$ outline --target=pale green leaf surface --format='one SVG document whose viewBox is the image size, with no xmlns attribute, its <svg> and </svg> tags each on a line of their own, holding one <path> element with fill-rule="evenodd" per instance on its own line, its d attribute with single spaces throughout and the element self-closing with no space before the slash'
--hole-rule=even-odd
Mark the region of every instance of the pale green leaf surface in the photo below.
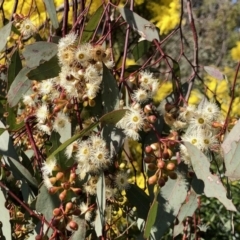
<svg viewBox="0 0 240 240">
<path fill-rule="evenodd" d="M 214 67 L 208 66 L 204 66 L 204 70 L 211 76 L 219 80 L 221 80 L 225 79 L 225 75 L 218 69 Z"/>
<path fill-rule="evenodd" d="M 177 218 L 179 222 L 178 224 L 174 226 L 173 234 L 174 236 L 175 237 L 181 233 L 183 232 L 184 226 L 182 222 L 187 216 L 192 217 L 194 213 L 198 206 L 197 198 L 197 194 L 193 191 L 191 191 L 189 195 L 187 197 L 187 202 L 184 203 L 180 209 L 179 214 L 178 212 Z"/>
<path fill-rule="evenodd" d="M 48 61 L 57 54 L 58 49 L 58 45 L 54 43 L 50 42 L 40 41 L 41 42 L 36 42 L 32 44 L 26 46 L 23 52 L 23 55 L 25 59 L 27 67 L 32 68 L 39 66 L 42 63 L 46 61 Z"/>
<path fill-rule="evenodd" d="M 4 194 L 1 188 L 0 189 L 0 200 L 1 208 L 0 221 L 2 226 L 1 227 L 2 234 L 1 239 L 7 239 L 5 240 L 12 239 L 12 234 L 11 229 L 10 218 L 9 211 L 5 206 L 6 199 Z"/>
<path fill-rule="evenodd" d="M 9 23 L 5 25 L 5 26 L 0 29 L 0 53 L 5 47 L 7 42 L 7 38 L 8 38 L 11 32 L 12 26 L 12 22 L 9 22 Z"/>
<path fill-rule="evenodd" d="M 97 215 L 95 221 L 95 230 L 98 237 L 101 236 L 102 236 L 103 229 L 105 224 L 105 216 L 104 212 L 105 212 L 106 199 L 105 178 L 103 172 L 102 172 L 99 177 L 98 179 L 97 186 L 97 194 L 96 199 L 97 207 Z"/>
<path fill-rule="evenodd" d="M 84 29 L 81 40 L 82 43 L 88 42 L 91 38 L 96 29 L 96 28 L 98 25 L 98 24 L 103 12 L 103 8 L 101 5 L 96 11 L 90 18 L 87 24 Z"/>
<path fill-rule="evenodd" d="M 54 28 L 56 29 L 59 28 L 59 25 L 57 17 L 56 8 L 54 4 L 54 1 L 52 0 L 44 0 L 44 1 L 46 8 L 47 11 L 50 19 Z"/>
<path fill-rule="evenodd" d="M 240 179 L 240 160 L 239 162 L 240 156 L 240 121 L 237 122 L 237 123 L 230 132 L 225 139 L 221 146 L 223 150 L 224 155 L 224 159 L 226 170 L 226 171 L 225 175 L 229 177 L 230 179 L 235 180 L 236 180 Z"/>
<path fill-rule="evenodd" d="M 191 158 L 191 161 L 193 169 L 198 179 L 201 179 L 204 183 L 204 192 L 207 197 L 213 197 L 218 199 L 226 208 L 227 209 L 231 211 L 236 211 L 236 207 L 233 204 L 231 200 L 227 198 L 227 192 L 218 176 L 211 174 L 210 169 L 209 171 L 210 165 L 209 161 L 207 158 L 200 150 L 193 145 L 185 141 L 185 145 Z"/>
<path fill-rule="evenodd" d="M 144 235 L 145 238 L 149 238 L 151 231 L 151 229 L 155 222 L 157 214 L 158 207 L 158 203 L 155 199 L 154 201 L 150 208 L 147 219 L 145 228 Z"/>
<path fill-rule="evenodd" d="M 11 85 L 7 95 L 8 102 L 11 107 L 15 106 L 31 86 L 31 81 L 28 79 L 27 74 L 29 73 L 30 69 L 26 67 L 25 67 L 21 69 L 21 70 L 15 78 L 12 84 Z"/>
<path fill-rule="evenodd" d="M 39 190 L 39 192 L 36 203 L 36 210 L 37 212 L 41 212 L 47 221 L 50 222 L 53 217 L 53 215 L 52 213 L 54 209 L 55 208 L 60 206 L 60 201 L 57 194 L 49 194 L 48 190 L 44 184 L 43 183 Z"/>
<path fill-rule="evenodd" d="M 132 51 L 132 52 L 135 62 L 138 60 L 147 53 L 151 45 L 152 44 L 148 41 L 144 40 L 139 42 L 134 46 L 134 47 Z"/>
<path fill-rule="evenodd" d="M 78 230 L 74 231 L 70 239 L 73 240 L 85 240 L 86 232 L 86 223 L 85 219 L 73 215 L 73 219 L 78 225 Z"/>
<path fill-rule="evenodd" d="M 167 230 L 172 224 L 179 211 L 179 210 L 186 198 L 188 190 L 188 183 L 185 178 L 184 174 L 183 174 L 179 172 L 178 175 L 177 179 L 173 180 L 169 178 L 165 185 L 165 186 L 161 188 L 160 193 L 157 199 L 159 204 L 156 221 L 155 222 L 154 226 L 157 230 L 154 233 L 155 239 L 159 239 L 164 235 Z"/>
<path fill-rule="evenodd" d="M 125 21 L 135 30 L 139 33 L 140 36 L 151 42 L 155 39 L 160 40 L 159 36 L 159 32 L 155 25 L 145 19 L 141 17 L 137 14 L 129 9 L 124 7 L 119 7 L 118 9 L 120 12 Z"/>
</svg>

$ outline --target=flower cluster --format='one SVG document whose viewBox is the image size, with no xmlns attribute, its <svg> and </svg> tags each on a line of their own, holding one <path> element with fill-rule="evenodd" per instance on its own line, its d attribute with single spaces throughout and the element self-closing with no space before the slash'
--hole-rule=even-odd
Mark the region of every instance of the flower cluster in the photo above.
<svg viewBox="0 0 240 240">
<path fill-rule="evenodd" d="M 213 128 L 213 122 L 218 121 L 221 116 L 220 114 L 220 110 L 216 104 L 208 101 L 205 99 L 199 104 L 198 109 L 192 106 L 188 106 L 180 110 L 179 121 L 185 123 L 185 133 L 181 137 L 183 141 L 189 142 L 205 153 L 210 150 L 214 149 L 219 144 L 219 140 L 216 136 L 218 132 L 217 128 Z M 180 146 L 180 150 L 183 161 L 191 166 L 190 157 L 185 146 L 182 143 Z"/>
</svg>

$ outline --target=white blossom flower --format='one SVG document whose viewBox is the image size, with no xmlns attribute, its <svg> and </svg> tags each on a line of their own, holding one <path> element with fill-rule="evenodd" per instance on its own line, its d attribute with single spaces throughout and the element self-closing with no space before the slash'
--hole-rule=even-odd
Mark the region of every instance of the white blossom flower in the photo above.
<svg viewBox="0 0 240 240">
<path fill-rule="evenodd" d="M 183 141 L 189 142 L 190 143 L 194 145 L 199 149 L 201 149 L 202 145 L 201 146 L 202 138 L 201 139 L 202 135 L 197 131 L 192 131 L 188 133 L 186 133 L 181 137 Z"/>
<path fill-rule="evenodd" d="M 86 221 L 90 221 L 92 216 L 91 210 L 90 212 L 88 205 L 83 202 L 80 204 L 81 215 L 85 214 L 84 215 Z"/>
<path fill-rule="evenodd" d="M 218 144 L 218 142 L 216 138 L 212 133 L 212 132 L 207 130 L 203 130 L 201 133 L 201 139 L 200 137 L 201 143 L 201 150 L 204 151 L 211 149 L 212 146 Z"/>
<path fill-rule="evenodd" d="M 45 124 L 38 123 L 37 125 L 36 125 L 38 129 L 45 133 L 49 135 L 51 135 L 51 131 L 49 126 Z"/>
<path fill-rule="evenodd" d="M 136 141 L 138 141 L 140 138 L 140 136 L 136 130 L 129 128 L 125 129 L 124 130 L 124 134 L 130 138 L 131 138 Z"/>
<path fill-rule="evenodd" d="M 60 39 L 59 42 L 58 46 L 59 50 L 61 50 L 67 48 L 75 43 L 77 36 L 74 32 L 70 32 L 72 33 L 67 34 L 65 37 Z"/>
<path fill-rule="evenodd" d="M 203 116 L 210 118 L 211 120 L 215 120 L 219 117 L 220 113 L 220 110 L 218 106 L 214 103 L 208 102 L 210 101 L 205 101 L 201 110 Z"/>
<path fill-rule="evenodd" d="M 73 63 L 74 59 L 74 54 L 73 49 L 69 48 L 65 48 L 67 49 L 64 49 L 60 51 L 58 51 L 58 57 L 60 65 L 65 66 L 69 66 Z"/>
<path fill-rule="evenodd" d="M 26 105 L 31 107 L 35 106 L 36 103 L 35 103 L 34 99 L 35 98 L 30 95 L 24 95 L 23 98 L 23 103 Z"/>
<path fill-rule="evenodd" d="M 35 114 L 39 123 L 44 123 L 47 118 L 49 114 L 48 108 L 46 104 L 41 105 L 39 108 L 38 107 Z"/>
<path fill-rule="evenodd" d="M 87 161 L 90 157 L 91 151 L 91 149 L 89 141 L 80 141 L 82 142 L 78 142 L 78 149 L 76 157 L 77 157 L 77 161 L 79 162 L 83 162 Z"/>
<path fill-rule="evenodd" d="M 34 34 L 37 30 L 35 26 L 29 18 L 24 19 L 21 23 L 20 27 L 20 31 L 21 33 L 24 38 L 24 39 L 29 37 Z"/>
<path fill-rule="evenodd" d="M 84 75 L 84 76 L 86 80 L 87 81 L 91 83 L 99 82 L 100 81 L 99 74 L 97 70 L 93 65 L 89 65 L 86 69 Z"/>
<path fill-rule="evenodd" d="M 43 182 L 47 189 L 49 189 L 53 187 L 53 186 L 48 176 L 47 175 L 43 175 Z"/>
<path fill-rule="evenodd" d="M 96 96 L 100 88 L 101 87 L 97 84 L 90 83 L 86 85 L 87 87 L 87 91 L 86 93 L 89 99 L 94 99 Z"/>
<path fill-rule="evenodd" d="M 90 59 L 90 55 L 91 45 L 87 43 L 85 44 L 84 44 L 78 47 L 75 53 L 75 57 L 76 61 L 82 65 L 82 66 L 86 67 L 88 64 L 88 60 Z"/>
<path fill-rule="evenodd" d="M 156 79 L 153 78 L 153 74 L 147 71 L 142 71 L 141 73 L 140 71 L 139 79 L 140 85 L 143 89 L 150 90 L 152 89 L 152 85 L 154 81 L 155 83 Z"/>
<path fill-rule="evenodd" d="M 77 151 L 78 147 L 77 141 L 74 141 L 74 142 L 67 146 L 65 150 L 65 155 L 66 155 L 69 160 L 76 151 Z"/>
<path fill-rule="evenodd" d="M 60 130 L 65 128 L 69 122 L 69 120 L 67 116 L 63 113 L 59 112 L 55 118 L 53 124 L 53 129 L 58 132 L 59 130 L 60 132 Z"/>
<path fill-rule="evenodd" d="M 149 98 L 149 94 L 148 93 L 145 89 L 140 88 L 136 90 L 135 90 L 133 94 L 132 95 L 133 100 L 135 100 L 137 102 L 142 103 L 146 102 Z"/>
<path fill-rule="evenodd" d="M 117 189 L 121 191 L 121 190 L 125 190 L 129 188 L 130 186 L 129 182 L 128 181 L 128 174 L 125 172 L 118 172 L 115 177 L 115 184 Z"/>
<path fill-rule="evenodd" d="M 49 176 L 50 175 L 51 177 L 52 173 L 52 172 L 54 168 L 56 165 L 57 161 L 55 157 L 53 157 L 49 159 L 42 164 L 42 168 L 41 168 L 43 175 Z"/>
<path fill-rule="evenodd" d="M 43 95 L 51 93 L 51 92 L 53 89 L 54 84 L 53 79 L 47 79 L 49 80 L 45 80 L 41 82 L 39 88 L 39 92 Z"/>
</svg>

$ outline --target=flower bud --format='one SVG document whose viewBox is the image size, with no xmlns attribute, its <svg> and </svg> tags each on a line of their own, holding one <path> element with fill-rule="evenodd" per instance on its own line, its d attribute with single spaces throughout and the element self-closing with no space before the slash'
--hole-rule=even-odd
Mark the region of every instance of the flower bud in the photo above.
<svg viewBox="0 0 240 240">
<path fill-rule="evenodd" d="M 56 187 L 54 186 L 52 187 L 48 190 L 50 194 L 55 194 L 57 191 L 61 189 L 61 187 Z"/>
<path fill-rule="evenodd" d="M 154 115 L 150 115 L 149 117 L 148 115 L 148 121 L 151 123 L 155 123 L 157 119 L 158 118 Z"/>
<path fill-rule="evenodd" d="M 148 114 L 152 112 L 152 108 L 151 105 L 147 104 L 144 108 L 144 113 Z"/>
<path fill-rule="evenodd" d="M 145 153 L 151 153 L 152 151 L 152 150 L 151 146 L 146 146 L 145 149 Z"/>
<path fill-rule="evenodd" d="M 78 230 L 78 224 L 76 222 L 71 220 L 68 225 L 70 228 L 71 229 L 75 231 Z"/>
<path fill-rule="evenodd" d="M 176 163 L 170 162 L 166 165 L 166 169 L 169 171 L 173 171 L 174 170 L 176 166 L 175 164 Z"/>
<path fill-rule="evenodd" d="M 54 217 L 59 216 L 63 213 L 62 212 L 60 208 L 55 208 L 53 211 L 53 216 L 56 216 Z"/>
<path fill-rule="evenodd" d="M 161 187 L 163 187 L 165 185 L 165 181 L 164 178 L 160 178 L 158 181 L 158 185 Z"/>
<path fill-rule="evenodd" d="M 175 172 L 169 172 L 168 175 L 170 178 L 174 180 L 177 179 L 177 173 Z"/>
<path fill-rule="evenodd" d="M 157 170 L 157 166 L 153 163 L 149 163 L 151 164 L 148 164 L 148 170 L 152 171 L 156 171 Z"/>
<path fill-rule="evenodd" d="M 73 209 L 73 203 L 72 202 L 68 202 L 65 207 L 65 209 L 64 213 L 68 213 L 69 211 Z"/>
<path fill-rule="evenodd" d="M 62 201 L 66 198 L 67 194 L 67 190 L 66 189 L 62 191 L 59 195 L 59 199 Z"/>
<path fill-rule="evenodd" d="M 161 159 L 157 159 L 157 166 L 159 169 L 163 169 L 165 166 L 165 162 Z"/>
<path fill-rule="evenodd" d="M 58 181 L 63 179 L 64 175 L 64 173 L 63 172 L 59 172 L 56 174 L 56 178 Z"/>
<path fill-rule="evenodd" d="M 149 178 L 148 181 L 149 185 L 152 185 L 156 183 L 157 181 L 157 176 L 155 174 Z"/>
<path fill-rule="evenodd" d="M 151 147 L 153 151 L 159 150 L 159 143 L 154 143 L 149 146 Z"/>
</svg>

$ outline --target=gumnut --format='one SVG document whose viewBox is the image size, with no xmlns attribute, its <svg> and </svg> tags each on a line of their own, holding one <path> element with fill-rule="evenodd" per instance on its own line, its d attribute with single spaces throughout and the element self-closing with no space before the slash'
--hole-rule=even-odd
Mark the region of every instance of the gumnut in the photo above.
<svg viewBox="0 0 240 240">
<path fill-rule="evenodd" d="M 155 174 L 149 178 L 148 181 L 149 185 L 152 185 L 156 183 L 157 181 L 157 176 Z"/>
<path fill-rule="evenodd" d="M 78 224 L 76 222 L 71 220 L 68 225 L 70 228 L 71 229 L 75 231 L 78 230 Z"/>
</svg>

